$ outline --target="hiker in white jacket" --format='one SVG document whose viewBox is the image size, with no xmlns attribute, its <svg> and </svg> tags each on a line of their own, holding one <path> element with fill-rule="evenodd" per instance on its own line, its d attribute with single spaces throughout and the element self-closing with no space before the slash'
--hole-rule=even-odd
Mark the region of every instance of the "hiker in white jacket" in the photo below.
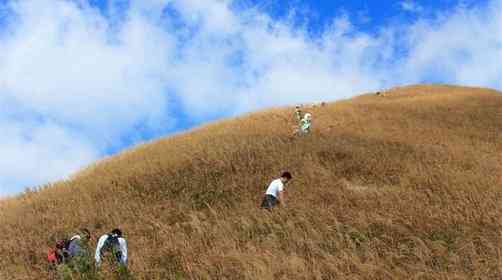
<svg viewBox="0 0 502 280">
<path fill-rule="evenodd" d="M 127 264 L 127 255 L 128 253 L 127 248 L 127 244 L 126 240 L 122 236 L 122 231 L 119 229 L 114 229 L 111 233 L 103 235 L 99 238 L 97 246 L 95 256 L 96 264 L 99 268 L 103 256 L 106 252 L 110 252 L 117 262 L 121 265 L 126 266 Z"/>
</svg>

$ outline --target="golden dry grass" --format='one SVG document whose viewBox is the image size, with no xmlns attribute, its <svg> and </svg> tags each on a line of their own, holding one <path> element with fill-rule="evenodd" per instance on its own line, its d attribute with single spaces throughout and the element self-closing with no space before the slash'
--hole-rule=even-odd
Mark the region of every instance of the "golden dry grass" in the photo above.
<svg viewBox="0 0 502 280">
<path fill-rule="evenodd" d="M 502 95 L 492 90 L 446 86 L 421 85 L 394 89 L 382 96 L 367 95 L 311 109 L 314 115 L 313 132 L 308 137 L 292 138 L 293 112 L 291 108 L 274 109 L 212 124 L 188 132 L 140 146 L 87 168 L 70 180 L 0 202 L 0 279 L 48 279 L 45 264 L 46 249 L 58 238 L 84 226 L 91 228 L 96 236 L 118 226 L 125 231 L 130 247 L 130 270 L 137 279 L 502 279 L 501 169 Z M 257 208 L 266 185 L 285 168 L 293 173 L 294 179 L 287 188 L 288 208 L 269 212 Z"/>
</svg>

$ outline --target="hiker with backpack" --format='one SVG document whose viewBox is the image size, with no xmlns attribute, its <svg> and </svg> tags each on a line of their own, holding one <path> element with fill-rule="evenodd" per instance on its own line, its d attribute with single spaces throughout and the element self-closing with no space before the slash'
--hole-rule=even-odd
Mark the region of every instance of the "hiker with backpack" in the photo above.
<svg viewBox="0 0 502 280">
<path fill-rule="evenodd" d="M 96 266 L 99 267 L 101 263 L 102 259 L 108 252 L 111 256 L 119 265 L 123 266 L 127 266 L 127 243 L 125 239 L 122 235 L 122 231 L 119 229 L 115 229 L 110 232 L 112 233 L 102 235 L 99 239 L 96 250 L 95 255 Z"/>
<path fill-rule="evenodd" d="M 66 239 L 61 239 L 56 242 L 56 243 L 54 248 L 50 248 L 47 256 L 47 260 L 52 269 L 53 268 L 64 263 L 68 260 L 70 256 L 69 254 L 68 247 L 69 241 Z"/>
<path fill-rule="evenodd" d="M 282 173 L 281 177 L 272 181 L 268 187 L 265 193 L 261 206 L 261 208 L 266 209 L 271 209 L 279 204 L 283 207 L 286 207 L 286 204 L 284 194 L 284 188 L 287 183 L 292 179 L 291 173 L 286 171 Z"/>
<path fill-rule="evenodd" d="M 47 260 L 50 266 L 50 268 L 54 269 L 58 266 L 68 264 L 73 267 L 74 261 L 79 262 L 79 266 L 90 266 L 85 264 L 89 262 L 84 259 L 89 259 L 88 243 L 91 236 L 89 230 L 84 228 L 80 230 L 80 231 L 69 239 L 65 238 L 61 239 L 56 242 L 55 247 L 50 249 L 47 256 Z"/>
<path fill-rule="evenodd" d="M 91 239 L 91 235 L 89 230 L 85 228 L 79 230 L 79 232 L 70 238 L 67 250 L 68 250 L 69 255 L 71 258 L 84 255 L 86 254 L 88 243 Z"/>
<path fill-rule="evenodd" d="M 81 279 L 86 279 L 95 273 L 93 258 L 93 254 L 90 246 L 91 234 L 89 230 L 85 228 L 82 228 L 74 235 L 70 238 L 68 242 L 67 249 L 69 256 L 67 260 L 66 266 L 65 273 L 73 273 L 77 275 L 86 276 Z"/>
<path fill-rule="evenodd" d="M 300 106 L 296 106 L 295 111 L 295 117 L 296 119 L 299 123 L 297 128 L 295 129 L 294 134 L 297 135 L 304 135 L 310 133 L 311 121 L 312 117 L 311 113 L 305 113 L 304 115 L 300 108 Z"/>
</svg>

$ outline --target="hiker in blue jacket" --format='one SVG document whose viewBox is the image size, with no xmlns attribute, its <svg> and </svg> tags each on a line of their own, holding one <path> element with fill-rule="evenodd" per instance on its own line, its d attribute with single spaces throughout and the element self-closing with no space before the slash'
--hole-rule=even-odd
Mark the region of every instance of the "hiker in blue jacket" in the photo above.
<svg viewBox="0 0 502 280">
<path fill-rule="evenodd" d="M 89 230 L 85 228 L 83 228 L 75 235 L 71 237 L 69 242 L 68 249 L 69 254 L 72 258 L 75 257 L 84 255 L 86 252 L 88 243 L 91 238 L 91 235 Z"/>
</svg>

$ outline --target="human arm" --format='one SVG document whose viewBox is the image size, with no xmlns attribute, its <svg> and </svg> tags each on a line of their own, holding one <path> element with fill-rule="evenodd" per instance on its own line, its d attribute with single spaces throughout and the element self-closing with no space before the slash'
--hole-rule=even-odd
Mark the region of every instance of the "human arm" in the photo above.
<svg viewBox="0 0 502 280">
<path fill-rule="evenodd" d="M 128 257 L 127 242 L 124 238 L 120 238 L 119 241 L 120 248 L 121 254 L 121 261 L 123 265 L 126 265 L 127 263 Z"/>
<path fill-rule="evenodd" d="M 96 248 L 95 257 L 96 265 L 99 266 L 101 261 L 101 250 L 103 247 L 108 236 L 106 235 L 102 235 L 99 240 Z"/>
<path fill-rule="evenodd" d="M 285 198 L 284 191 L 280 191 L 279 194 L 279 200 L 282 207 L 284 208 L 286 207 L 286 203 Z"/>
</svg>

